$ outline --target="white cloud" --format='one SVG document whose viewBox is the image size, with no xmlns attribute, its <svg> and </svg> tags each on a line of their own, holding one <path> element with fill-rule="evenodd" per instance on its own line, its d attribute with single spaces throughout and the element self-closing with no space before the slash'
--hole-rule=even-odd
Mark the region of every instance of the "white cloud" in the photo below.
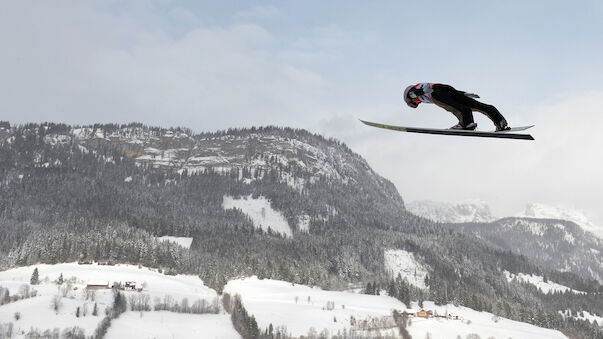
<svg viewBox="0 0 603 339">
<path fill-rule="evenodd" d="M 280 72 L 296 84 L 305 85 L 313 87 L 322 87 L 326 85 L 326 81 L 321 75 L 307 69 L 303 69 L 286 64 L 280 67 Z"/>
<path fill-rule="evenodd" d="M 181 7 L 177 7 L 169 11 L 169 14 L 172 18 L 180 23 L 185 24 L 192 26 L 200 26 L 201 22 L 195 14 L 189 10 Z"/>
<path fill-rule="evenodd" d="M 249 10 L 241 11 L 235 14 L 235 18 L 240 19 L 268 19 L 277 17 L 281 15 L 281 13 L 279 9 L 273 6 L 259 6 L 253 8 Z"/>
<path fill-rule="evenodd" d="M 41 2 L 33 7 L 2 4 L 0 28 L 5 51 L 0 57 L 0 73 L 4 75 L 0 88 L 0 107 L 6 118 L 14 122 L 37 121 L 55 121 L 77 123 L 142 121 L 149 124 L 172 125 L 185 125 L 197 130 L 212 130 L 230 127 L 269 124 L 293 124 L 299 117 L 314 111 L 328 84 L 321 74 L 294 60 L 283 58 L 275 47 L 279 41 L 263 27 L 254 24 L 202 27 L 193 13 L 178 7 L 169 12 L 169 17 L 182 19 L 190 27 L 182 34 L 169 34 L 174 30 L 173 23 L 158 19 L 156 10 L 145 7 L 140 9 L 132 5 L 111 11 L 103 10 L 81 3 L 76 6 L 62 6 Z M 255 9 L 254 13 L 275 15 L 276 9 Z"/>
<path fill-rule="evenodd" d="M 341 117 L 321 122 L 325 134 L 338 136 L 366 158 L 377 171 L 394 182 L 405 199 L 411 200 L 427 199 L 449 201 L 458 201 L 468 198 L 479 198 L 489 202 L 496 215 L 511 215 L 521 210 L 529 202 L 541 202 L 585 209 L 600 223 L 603 219 L 600 203 L 603 192 L 603 158 L 601 148 L 603 144 L 603 134 L 599 131 L 603 125 L 603 91 L 575 92 L 553 103 L 511 108 L 520 114 L 506 116 L 512 125 L 537 124 L 530 131 L 536 140 L 532 142 L 424 135 L 387 131 L 364 126 L 359 122 L 349 125 L 352 116 Z M 449 113 L 431 106 L 426 105 L 417 110 L 402 109 L 402 113 L 392 111 L 381 115 L 366 113 L 364 119 L 403 125 L 433 127 L 446 126 L 444 120 L 453 117 Z M 481 129 L 490 129 L 492 123 L 475 113 Z"/>
</svg>

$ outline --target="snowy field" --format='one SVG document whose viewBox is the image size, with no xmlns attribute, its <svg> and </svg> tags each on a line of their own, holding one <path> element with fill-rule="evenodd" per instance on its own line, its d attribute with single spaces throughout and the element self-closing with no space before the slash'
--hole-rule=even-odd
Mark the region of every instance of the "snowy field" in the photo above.
<svg viewBox="0 0 603 339">
<path fill-rule="evenodd" d="M 404 304 L 392 297 L 368 295 L 346 292 L 330 291 L 282 281 L 266 279 L 260 280 L 255 277 L 229 281 L 223 291 L 232 295 L 240 294 L 246 310 L 255 316 L 260 328 L 265 329 L 272 323 L 274 327 L 284 325 L 293 336 L 307 335 L 311 327 L 319 332 L 326 328 L 332 335 L 351 327 L 351 316 L 358 320 L 373 317 L 391 316 L 393 309 L 405 309 Z M 332 309 L 328 309 L 331 302 Z"/>
<path fill-rule="evenodd" d="M 550 281 L 544 282 L 544 277 L 532 274 L 523 274 L 525 273 L 514 274 L 507 271 L 504 271 L 505 276 L 510 283 L 514 279 L 520 282 L 529 283 L 541 289 L 543 293 L 556 292 L 564 292 L 569 291 L 574 293 L 585 294 L 585 292 L 581 291 L 574 290 L 566 286 Z"/>
<path fill-rule="evenodd" d="M 10 289 L 10 295 L 17 295 L 24 284 L 37 291 L 36 296 L 0 306 L 0 324 L 13 322 L 15 337 L 21 337 L 33 328 L 40 331 L 58 329 L 62 330 L 69 327 L 77 326 L 83 329 L 86 335 L 92 335 L 105 314 L 105 309 L 113 303 L 113 291 L 109 289 L 96 290 L 92 293 L 86 293 L 86 284 L 112 284 L 118 282 L 135 281 L 137 286 L 143 287 L 143 291 L 122 291 L 126 297 L 148 295 L 151 308 L 156 301 L 164 301 L 166 296 L 179 304 L 186 298 L 190 305 L 199 300 L 204 300 L 207 304 L 215 302 L 217 294 L 214 290 L 204 286 L 202 281 L 196 276 L 184 275 L 168 276 L 147 268 L 130 265 L 80 265 L 76 263 L 49 265 L 43 264 L 12 269 L 0 273 L 0 286 Z M 38 267 L 40 284 L 31 286 L 29 282 L 35 267 Z M 62 272 L 64 283 L 59 287 L 56 282 Z M 56 312 L 52 306 L 56 297 L 59 305 Z M 95 303 L 97 308 L 97 316 L 92 315 Z M 173 317 L 188 316 L 188 314 L 174 314 Z M 15 319 L 16 312 L 20 314 L 20 319 Z M 76 315 L 79 306 L 79 317 Z"/>
<path fill-rule="evenodd" d="M 402 277 L 407 279 L 409 283 L 420 288 L 425 288 L 425 278 L 428 272 L 426 268 L 414 258 L 413 253 L 402 250 L 384 250 L 384 264 L 387 272 L 389 272 L 395 279 L 399 273 Z"/>
<path fill-rule="evenodd" d="M 405 305 L 396 299 L 386 296 L 379 296 L 333 291 L 326 291 L 316 288 L 268 279 L 262 280 L 254 277 L 230 281 L 223 290 L 231 295 L 240 294 L 244 305 L 250 314 L 254 315 L 260 328 L 264 329 L 272 323 L 275 326 L 285 326 L 288 332 L 295 336 L 307 335 L 312 327 L 319 333 L 325 329 L 332 335 L 353 329 L 363 333 L 361 324 L 364 320 L 373 321 L 372 334 L 376 335 L 397 334 L 397 328 L 393 327 L 392 310 L 406 310 Z M 498 317 L 486 312 L 478 312 L 468 308 L 451 306 L 436 306 L 431 302 L 424 302 L 424 309 L 436 312 L 441 315 L 449 314 L 453 316 L 459 316 L 461 320 L 452 320 L 441 318 L 413 318 L 409 331 L 414 338 L 426 338 L 429 332 L 430 338 L 455 338 L 459 335 L 464 338 L 470 334 L 477 334 L 483 338 L 521 338 L 542 339 L 565 338 L 560 332 Z M 413 309 L 418 311 L 418 304 L 412 304 Z"/>
<path fill-rule="evenodd" d="M 155 312 L 127 312 L 123 314 L 117 319 L 113 320 L 110 328 L 105 337 L 107 339 L 119 339 L 123 338 L 136 339 L 169 338 L 194 338 L 217 339 L 236 339 L 241 337 L 234 328 L 229 314 L 184 314 L 161 311 Z"/>
<path fill-rule="evenodd" d="M 476 334 L 483 338 L 516 338 L 545 339 L 568 338 L 560 332 L 555 330 L 538 327 L 530 324 L 519 322 L 499 317 L 487 312 L 480 312 L 464 307 L 457 307 L 453 305 L 437 306 L 432 302 L 426 301 L 423 306 L 426 310 L 429 309 L 440 315 L 444 315 L 459 316 L 460 320 L 450 320 L 443 318 L 413 318 L 409 327 L 409 331 L 413 338 L 426 338 L 429 332 L 431 339 L 440 339 L 455 338 L 459 336 L 466 339 L 471 334 Z M 413 308 L 417 309 L 418 305 L 413 303 Z"/>
<path fill-rule="evenodd" d="M 113 292 L 109 288 L 87 293 L 85 288 L 88 283 L 104 283 L 136 281 L 138 286 L 144 286 L 142 291 L 123 291 L 126 298 L 149 295 L 150 307 L 168 298 L 181 304 L 185 297 L 190 305 L 199 299 L 211 303 L 216 301 L 217 293 L 204 285 L 198 277 L 186 275 L 167 276 L 151 269 L 130 265 L 80 265 L 76 263 L 28 266 L 0 272 L 0 286 L 10 289 L 11 295 L 18 295 L 25 285 L 37 292 L 35 296 L 0 306 L 0 324 L 13 323 L 13 338 L 24 338 L 32 328 L 42 332 L 55 329 L 61 331 L 76 326 L 84 330 L 87 336 L 92 335 L 105 315 L 105 309 L 113 304 Z M 328 291 L 288 282 L 251 277 L 229 281 L 224 289 L 225 293 L 241 295 L 244 306 L 256 319 L 260 328 L 265 329 L 271 324 L 275 327 L 285 327 L 287 332 L 295 336 L 307 335 L 313 331 L 317 334 L 325 331 L 332 335 L 345 332 L 350 333 L 378 335 L 398 334 L 392 316 L 392 310 L 403 310 L 407 307 L 398 300 L 387 296 L 366 295 L 352 292 Z M 113 321 L 106 338 L 241 338 L 234 329 L 229 314 L 192 314 L 161 311 L 133 312 L 129 306 L 128 311 Z M 483 338 L 565 338 L 559 332 L 501 318 L 485 312 L 478 312 L 464 307 L 436 306 L 427 300 L 423 307 L 440 315 L 459 316 L 459 320 L 439 318 L 413 318 L 408 330 L 414 338 L 455 338 L 459 335 L 464 338 L 471 334 L 476 334 Z M 38 267 L 40 284 L 29 285 L 34 267 Z M 64 283 L 59 286 L 56 282 L 62 272 Z M 418 311 L 418 305 L 412 304 L 410 309 Z M 54 300 L 58 300 L 59 307 L 53 308 Z M 97 315 L 92 314 L 96 304 Z M 579 314 L 589 318 L 591 314 Z"/>
<path fill-rule="evenodd" d="M 251 195 L 246 197 L 238 199 L 228 196 L 224 196 L 222 205 L 224 209 L 240 209 L 242 212 L 250 217 L 256 227 L 266 231 L 270 228 L 274 231 L 281 233 L 284 235 L 291 236 L 292 232 L 288 222 L 282 214 L 271 207 L 269 200 L 261 196 L 254 200 Z"/>
</svg>

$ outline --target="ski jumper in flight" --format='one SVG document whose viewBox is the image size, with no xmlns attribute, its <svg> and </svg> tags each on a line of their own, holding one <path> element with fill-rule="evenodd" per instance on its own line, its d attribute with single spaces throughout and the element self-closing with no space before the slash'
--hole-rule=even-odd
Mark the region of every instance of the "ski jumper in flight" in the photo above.
<svg viewBox="0 0 603 339">
<path fill-rule="evenodd" d="M 474 99 L 479 97 L 478 95 L 457 90 L 451 86 L 445 84 L 431 83 L 419 83 L 419 84 L 408 86 L 404 91 L 403 97 L 408 106 L 415 108 L 421 103 L 433 103 L 454 114 L 460 123 L 450 128 L 453 129 L 476 130 L 477 125 L 474 120 L 472 111 L 478 111 L 484 114 L 493 122 L 496 127 L 496 131 L 502 131 L 510 129 L 507 125 L 507 121 L 495 107 L 491 105 L 483 103 Z"/>
</svg>

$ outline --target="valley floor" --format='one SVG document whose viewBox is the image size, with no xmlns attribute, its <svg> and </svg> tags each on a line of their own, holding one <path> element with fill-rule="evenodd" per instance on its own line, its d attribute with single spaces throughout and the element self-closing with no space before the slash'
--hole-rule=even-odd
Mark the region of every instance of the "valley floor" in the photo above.
<svg viewBox="0 0 603 339">
<path fill-rule="evenodd" d="M 240 338 L 232 323 L 230 315 L 225 312 L 218 301 L 220 297 L 216 291 L 205 286 L 198 277 L 187 275 L 165 275 L 155 270 L 131 265 L 81 265 L 74 263 L 53 265 L 40 265 L 16 268 L 0 272 L 0 285 L 4 290 L 8 289 L 11 301 L 0 306 L 0 337 L 10 335 L 14 338 L 23 338 L 32 333 L 63 333 L 76 326 L 87 336 L 93 335 L 105 316 L 105 310 L 113 306 L 115 292 L 109 287 L 89 292 L 86 287 L 91 284 L 135 283 L 137 290 L 121 290 L 128 304 L 126 312 L 112 320 L 105 338 Z M 250 277 L 229 281 L 223 292 L 240 296 L 244 307 L 256 320 L 262 331 L 271 325 L 295 337 L 321 333 L 329 336 L 344 333 L 372 336 L 399 335 L 392 315 L 394 310 L 420 311 L 417 304 L 405 305 L 398 300 L 385 295 L 376 296 L 350 292 L 330 291 L 282 281 Z M 474 333 L 483 338 L 566 338 L 560 332 L 498 317 L 488 313 L 451 305 L 438 306 L 426 301 L 423 308 L 443 317 L 413 318 L 408 329 L 413 338 L 456 338 L 457 334 L 464 338 Z M 30 280 L 35 267 L 39 270 L 39 284 L 31 285 Z M 132 310 L 137 306 L 146 305 L 146 311 Z M 190 314 L 193 308 L 203 314 Z M 62 274 L 63 284 L 56 284 Z"/>
</svg>

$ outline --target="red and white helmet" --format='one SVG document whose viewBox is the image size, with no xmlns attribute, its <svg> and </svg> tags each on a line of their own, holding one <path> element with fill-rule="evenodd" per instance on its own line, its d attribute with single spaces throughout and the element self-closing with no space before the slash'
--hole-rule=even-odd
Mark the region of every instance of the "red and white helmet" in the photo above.
<svg viewBox="0 0 603 339">
<path fill-rule="evenodd" d="M 411 98 L 409 95 L 410 89 L 414 87 L 415 86 L 411 85 L 406 87 L 403 93 L 403 97 L 407 105 L 413 108 L 415 108 L 417 107 L 419 103 L 415 100 L 413 100 L 417 97 L 415 95 L 415 98 Z"/>
</svg>

